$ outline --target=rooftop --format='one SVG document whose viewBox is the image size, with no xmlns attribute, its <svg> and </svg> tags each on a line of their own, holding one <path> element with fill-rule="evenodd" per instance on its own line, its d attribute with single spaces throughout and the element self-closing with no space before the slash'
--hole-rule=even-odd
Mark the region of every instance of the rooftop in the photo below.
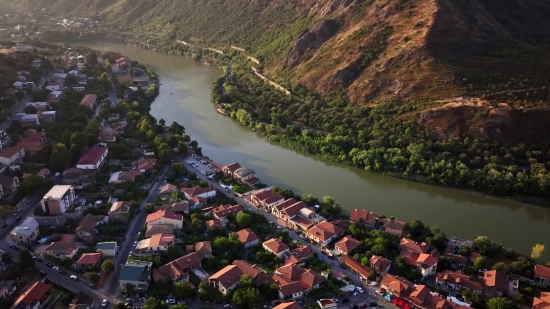
<svg viewBox="0 0 550 309">
<path fill-rule="evenodd" d="M 84 97 L 80 103 L 80 104 L 88 106 L 92 106 L 97 99 L 97 95 L 93 94 L 88 94 L 84 96 Z"/>
<path fill-rule="evenodd" d="M 276 238 L 272 238 L 264 242 L 263 245 L 265 247 L 270 251 L 275 254 L 276 254 L 289 250 L 289 247 L 284 243 L 280 240 Z"/>
<path fill-rule="evenodd" d="M 155 212 L 148 215 L 146 219 L 146 223 L 150 223 L 150 222 L 158 220 L 162 218 L 166 218 L 176 220 L 183 220 L 183 216 L 172 211 L 166 210 L 159 210 Z"/>
<path fill-rule="evenodd" d="M 37 229 L 39 225 L 37 221 L 33 218 L 31 217 L 27 217 L 20 225 L 16 227 L 12 230 L 12 234 L 23 235 L 28 237 L 29 236 Z"/>
<path fill-rule="evenodd" d="M 238 236 L 240 241 L 245 244 L 252 242 L 256 240 L 259 240 L 259 238 L 251 229 L 247 228 L 248 229 L 239 230 L 241 231 L 236 232 Z"/>
<path fill-rule="evenodd" d="M 57 185 L 51 188 L 49 192 L 45 195 L 43 199 L 53 199 L 55 200 L 63 198 L 63 196 L 73 187 L 70 185 Z"/>
<path fill-rule="evenodd" d="M 108 150 L 108 148 L 106 147 L 91 147 L 83 153 L 80 157 L 80 159 L 77 165 L 97 165 Z"/>
</svg>

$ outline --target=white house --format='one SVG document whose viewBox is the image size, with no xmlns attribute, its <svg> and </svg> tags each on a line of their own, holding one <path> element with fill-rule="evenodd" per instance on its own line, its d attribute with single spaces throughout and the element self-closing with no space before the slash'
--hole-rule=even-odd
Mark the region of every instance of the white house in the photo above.
<svg viewBox="0 0 550 309">
<path fill-rule="evenodd" d="M 73 86 L 73 88 L 72 86 L 73 90 L 80 92 L 81 92 L 85 91 L 85 87 L 83 86 Z"/>
<path fill-rule="evenodd" d="M 55 83 L 48 83 L 50 84 L 46 85 L 46 89 L 50 91 L 57 91 L 61 90 L 64 85 L 62 83 L 58 83 L 54 82 Z"/>
<path fill-rule="evenodd" d="M 162 209 L 150 214 L 146 218 L 146 226 L 153 225 L 171 225 L 177 229 L 183 229 L 183 216 L 172 211 Z"/>
<path fill-rule="evenodd" d="M 76 197 L 74 189 L 71 185 L 56 185 L 44 196 L 41 202 L 42 210 L 46 213 L 50 215 L 60 215 L 64 213 L 75 205 L 76 201 Z"/>
<path fill-rule="evenodd" d="M 79 161 L 76 166 L 77 168 L 84 169 L 91 169 L 95 170 L 99 168 L 105 161 L 107 157 L 108 151 L 108 147 L 92 147 L 85 151 L 81 156 Z"/>
<path fill-rule="evenodd" d="M 12 146 L 14 147 L 9 147 L 0 152 L 0 163 L 3 165 L 8 166 L 13 164 L 22 162 L 24 157 L 25 157 L 25 151 L 24 147 L 20 146 Z"/>
<path fill-rule="evenodd" d="M 27 106 L 31 106 L 35 108 L 36 109 L 45 109 L 50 105 L 46 102 L 30 102 L 25 105 Z"/>
<path fill-rule="evenodd" d="M 196 186 L 192 188 L 182 188 L 181 191 L 185 196 L 187 199 L 191 199 L 194 197 L 207 199 L 208 198 L 215 197 L 216 195 L 216 189 L 213 187 L 207 187 L 203 188 L 199 186 Z"/>
<path fill-rule="evenodd" d="M 19 91 L 27 88 L 27 83 L 25 82 L 19 81 L 17 81 L 13 83 L 13 87 L 17 90 L 19 90 Z"/>
<path fill-rule="evenodd" d="M 253 246 L 259 243 L 259 238 L 251 229 L 247 228 L 248 229 L 244 229 L 237 232 L 235 233 L 238 235 L 239 239 L 244 245 L 245 249 Z"/>
</svg>

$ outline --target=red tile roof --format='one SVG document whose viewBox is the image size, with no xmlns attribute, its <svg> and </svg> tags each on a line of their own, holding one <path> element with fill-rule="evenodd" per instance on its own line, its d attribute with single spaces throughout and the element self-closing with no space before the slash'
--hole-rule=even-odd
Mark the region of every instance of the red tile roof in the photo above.
<svg viewBox="0 0 550 309">
<path fill-rule="evenodd" d="M 20 152 L 24 147 L 19 145 L 15 145 L 17 146 L 14 146 L 6 148 L 0 152 L 0 157 L 8 158 L 10 159 Z"/>
<path fill-rule="evenodd" d="M 360 274 L 361 276 L 365 278 L 369 278 L 371 274 L 371 272 L 367 269 L 364 267 L 358 262 L 352 258 L 348 257 L 346 257 L 343 262 L 352 269 L 356 272 Z"/>
<path fill-rule="evenodd" d="M 386 272 L 391 265 L 392 261 L 382 257 L 381 256 L 373 255 L 370 260 L 370 264 L 377 272 L 381 273 Z"/>
<path fill-rule="evenodd" d="M 92 106 L 97 99 L 97 95 L 93 94 L 88 94 L 84 96 L 84 97 L 80 103 L 80 104 L 88 106 Z"/>
<path fill-rule="evenodd" d="M 448 270 L 444 271 L 436 274 L 436 281 L 441 281 L 456 284 L 468 289 L 477 291 L 481 293 L 483 291 L 483 287 L 480 282 L 472 281 L 469 276 L 463 274 L 460 270 L 455 272 Z"/>
<path fill-rule="evenodd" d="M 349 220 L 352 221 L 362 221 L 370 225 L 374 225 L 376 221 L 376 216 L 373 212 L 369 212 L 365 210 L 361 209 L 356 209 L 350 212 Z"/>
<path fill-rule="evenodd" d="M 98 264 L 101 259 L 102 255 L 101 253 L 83 253 L 79 260 L 76 263 L 76 264 L 81 265 L 87 265 Z"/>
<path fill-rule="evenodd" d="M 83 153 L 80 157 L 80 159 L 77 165 L 97 165 L 100 161 L 101 157 L 108 151 L 108 147 L 91 147 Z"/>
<path fill-rule="evenodd" d="M 217 207 L 212 210 L 212 214 L 217 218 L 222 218 L 232 214 L 235 215 L 243 211 L 244 209 L 242 205 L 236 204 L 238 205 L 221 205 Z"/>
<path fill-rule="evenodd" d="M 535 276 L 540 276 L 538 277 L 546 278 L 550 279 L 550 267 L 545 266 L 540 264 L 536 264 L 534 269 L 535 271 Z"/>
<path fill-rule="evenodd" d="M 303 309 L 301 305 L 300 305 L 296 302 L 285 302 L 287 303 L 282 303 L 272 308 L 275 309 Z"/>
<path fill-rule="evenodd" d="M 361 245 L 361 242 L 357 240 L 350 236 L 346 236 L 339 241 L 335 243 L 335 247 L 336 246 L 344 253 L 349 255 L 352 251 Z"/>
<path fill-rule="evenodd" d="M 210 220 L 205 222 L 206 229 L 209 230 L 217 228 L 218 229 L 223 229 L 223 226 L 220 220 L 216 219 L 212 220 Z"/>
<path fill-rule="evenodd" d="M 38 281 L 32 285 L 24 291 L 16 301 L 16 304 L 21 302 L 28 305 L 32 305 L 35 301 L 38 301 L 42 299 L 46 293 L 48 293 L 50 289 L 50 287 L 44 283 L 40 281 Z"/>
<path fill-rule="evenodd" d="M 236 232 L 239 238 L 239 239 L 243 244 L 247 244 L 259 239 L 259 238 L 251 229 L 247 228 L 248 229 L 239 230 L 241 231 Z"/>
<path fill-rule="evenodd" d="M 197 186 L 190 188 L 181 188 L 181 192 L 186 193 L 190 196 L 195 196 L 203 194 L 209 192 L 216 191 L 216 188 L 210 186 L 203 188 L 197 185 Z"/>
<path fill-rule="evenodd" d="M 232 172 L 236 171 L 237 169 L 241 168 L 240 164 L 235 162 L 236 163 L 232 163 L 224 167 L 224 169 L 226 169 Z"/>
<path fill-rule="evenodd" d="M 300 282 L 296 281 L 290 283 L 279 286 L 279 289 L 281 293 L 282 293 L 284 297 L 288 297 L 293 295 L 294 294 L 298 293 L 303 292 L 303 288 Z"/>
<path fill-rule="evenodd" d="M 153 158 L 139 158 L 137 162 L 137 168 L 140 170 L 149 170 L 153 169 L 155 164 L 156 164 L 157 160 Z"/>
<path fill-rule="evenodd" d="M 289 247 L 284 243 L 280 240 L 275 238 L 273 238 L 264 242 L 263 245 L 264 246 L 271 252 L 275 254 L 276 254 L 289 250 Z"/>
<path fill-rule="evenodd" d="M 307 235 L 308 234 L 317 238 L 318 238 L 324 242 L 335 235 L 342 233 L 343 233 L 343 229 L 338 226 L 335 225 L 326 221 L 322 221 L 315 226 L 307 230 Z"/>
<path fill-rule="evenodd" d="M 404 238 L 402 238 L 398 246 L 399 249 L 407 248 L 415 252 L 420 253 L 427 253 L 429 250 L 430 246 L 429 244 L 424 242 L 420 243 L 414 241 L 410 239 Z"/>
<path fill-rule="evenodd" d="M 146 219 L 146 223 L 149 223 L 158 220 L 162 218 L 165 218 L 177 220 L 183 220 L 183 216 L 174 212 L 167 210 L 163 209 L 153 213 L 149 214 Z"/>
</svg>

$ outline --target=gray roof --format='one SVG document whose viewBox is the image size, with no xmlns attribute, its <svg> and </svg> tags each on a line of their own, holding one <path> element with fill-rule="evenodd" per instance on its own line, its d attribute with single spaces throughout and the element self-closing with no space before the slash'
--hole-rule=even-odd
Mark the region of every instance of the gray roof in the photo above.
<svg viewBox="0 0 550 309">
<path fill-rule="evenodd" d="M 151 273 L 152 263 L 150 262 L 137 262 L 129 262 L 123 266 L 119 278 L 119 282 L 120 280 L 129 281 L 145 281 L 149 278 Z"/>
<path fill-rule="evenodd" d="M 96 244 L 96 249 L 107 250 L 112 250 L 116 248 L 117 244 L 116 242 L 100 242 Z"/>
<path fill-rule="evenodd" d="M 37 229 L 39 225 L 37 221 L 33 218 L 32 217 L 28 217 L 17 227 L 16 227 L 12 230 L 12 234 L 15 234 L 20 235 L 29 236 Z"/>
</svg>

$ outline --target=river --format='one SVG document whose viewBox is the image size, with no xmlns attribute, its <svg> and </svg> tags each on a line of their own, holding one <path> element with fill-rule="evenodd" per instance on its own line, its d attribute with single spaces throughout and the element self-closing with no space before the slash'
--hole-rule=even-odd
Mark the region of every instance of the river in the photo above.
<svg viewBox="0 0 550 309">
<path fill-rule="evenodd" d="M 483 235 L 514 249 L 519 252 L 529 254 L 535 243 L 550 245 L 550 209 L 537 207 L 502 199 L 475 195 L 464 191 L 425 185 L 392 178 L 295 152 L 268 141 L 246 128 L 241 127 L 228 117 L 218 114 L 210 101 L 211 83 L 223 73 L 220 69 L 197 63 L 190 59 L 144 50 L 121 44 L 86 42 L 93 49 L 115 51 L 154 68 L 160 77 L 162 84 L 160 94 L 152 105 L 151 114 L 158 119 L 164 118 L 168 124 L 175 121 L 185 126 L 186 132 L 199 142 L 204 154 L 223 165 L 235 162 L 254 170 L 263 183 L 289 188 L 298 193 L 310 193 L 317 196 L 331 196 L 346 210 L 363 208 L 381 215 L 395 216 L 402 220 L 419 219 L 429 226 L 439 226 L 448 236 L 470 239 Z M 550 257 L 548 251 L 544 257 Z"/>
</svg>

